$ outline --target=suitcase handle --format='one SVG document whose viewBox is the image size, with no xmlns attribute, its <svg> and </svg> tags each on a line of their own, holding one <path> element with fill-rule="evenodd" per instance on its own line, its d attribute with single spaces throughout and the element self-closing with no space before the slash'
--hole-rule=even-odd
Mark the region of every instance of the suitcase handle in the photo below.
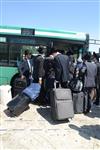
<svg viewBox="0 0 100 150">
<path fill-rule="evenodd" d="M 62 88 L 60 83 L 58 82 L 60 81 L 55 80 L 54 83 L 54 87 L 55 89 L 58 88 Z M 57 86 L 58 86 L 59 87 L 57 87 Z"/>
</svg>

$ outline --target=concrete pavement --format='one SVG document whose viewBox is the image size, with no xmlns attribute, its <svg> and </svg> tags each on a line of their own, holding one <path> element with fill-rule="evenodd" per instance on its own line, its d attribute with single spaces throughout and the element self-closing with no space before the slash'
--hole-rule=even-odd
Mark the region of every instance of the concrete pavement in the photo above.
<svg viewBox="0 0 100 150">
<path fill-rule="evenodd" d="M 31 104 L 30 105 L 30 109 L 21 114 L 19 117 L 11 118 L 7 116 L 7 112 L 3 110 L 6 108 L 2 105 L 0 105 L 1 110 L 0 121 L 0 137 L 1 145 L 0 143 L 1 150 L 73 150 L 71 149 L 78 150 L 99 150 L 100 148 L 100 107 L 93 106 L 91 111 L 88 115 L 80 114 L 75 114 L 74 118 L 68 122 L 66 121 L 53 121 L 50 114 L 50 108 L 48 107 L 39 106 Z"/>
</svg>

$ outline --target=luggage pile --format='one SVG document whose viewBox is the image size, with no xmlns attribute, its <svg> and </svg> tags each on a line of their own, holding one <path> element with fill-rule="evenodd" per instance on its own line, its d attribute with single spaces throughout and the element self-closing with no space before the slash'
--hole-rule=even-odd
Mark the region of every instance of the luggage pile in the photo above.
<svg viewBox="0 0 100 150">
<path fill-rule="evenodd" d="M 82 91 L 76 92 L 72 92 L 70 88 L 62 88 L 59 83 L 59 87 L 57 89 L 56 84 L 57 84 L 55 81 L 54 88 L 51 90 L 50 95 L 50 101 L 51 115 L 54 121 L 55 120 L 66 120 L 70 118 L 73 118 L 75 113 L 83 113 L 85 110 L 87 106 L 87 95 L 86 93 Z M 41 85 L 38 83 L 31 83 L 30 86 L 26 87 L 21 93 L 14 97 L 11 101 L 7 103 L 8 109 L 12 115 L 13 114 L 14 116 L 18 116 L 24 111 L 29 109 L 29 105 L 31 102 L 35 102 L 36 98 L 39 96 L 41 89 Z"/>
<path fill-rule="evenodd" d="M 41 87 L 39 83 L 31 83 L 30 86 L 26 87 L 22 92 L 14 97 L 11 101 L 7 103 L 8 109 L 11 115 L 13 114 L 13 116 L 18 116 L 23 112 L 28 109 L 29 109 L 29 103 L 34 102 L 39 95 Z"/>
</svg>

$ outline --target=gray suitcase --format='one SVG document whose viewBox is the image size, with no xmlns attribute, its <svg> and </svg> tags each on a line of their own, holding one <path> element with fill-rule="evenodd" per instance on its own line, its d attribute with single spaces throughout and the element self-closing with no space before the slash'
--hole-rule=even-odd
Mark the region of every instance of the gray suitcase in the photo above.
<svg viewBox="0 0 100 150">
<path fill-rule="evenodd" d="M 78 113 L 76 114 L 80 113 L 84 113 L 87 108 L 87 100 L 88 96 L 87 98 L 87 93 L 81 92 L 79 93 L 73 93 L 73 103 L 74 109 L 74 113 Z"/>
<path fill-rule="evenodd" d="M 70 89 L 60 88 L 54 88 L 50 93 L 50 97 L 51 109 L 51 113 L 53 120 L 64 120 L 69 118 L 73 118 L 74 117 L 74 113 L 73 104 L 71 91 Z"/>
</svg>

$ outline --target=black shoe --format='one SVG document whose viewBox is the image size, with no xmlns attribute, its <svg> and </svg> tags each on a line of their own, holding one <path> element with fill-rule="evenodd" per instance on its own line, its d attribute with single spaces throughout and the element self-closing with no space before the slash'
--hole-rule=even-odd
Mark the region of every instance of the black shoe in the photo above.
<svg viewBox="0 0 100 150">
<path fill-rule="evenodd" d="M 91 108 L 91 107 L 88 108 L 82 113 L 86 114 L 90 112 Z"/>
</svg>

